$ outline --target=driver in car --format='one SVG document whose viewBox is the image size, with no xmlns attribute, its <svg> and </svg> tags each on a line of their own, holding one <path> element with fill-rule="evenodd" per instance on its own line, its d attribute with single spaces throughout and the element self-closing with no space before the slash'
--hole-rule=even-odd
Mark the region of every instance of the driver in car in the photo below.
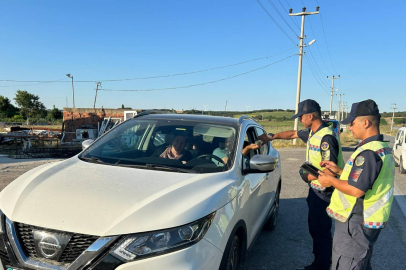
<svg viewBox="0 0 406 270">
<path fill-rule="evenodd" d="M 187 139 L 186 136 L 181 135 L 177 135 L 174 139 L 171 145 L 159 155 L 159 157 L 164 158 L 179 160 L 184 164 L 193 158 L 191 153 L 187 150 L 186 151 L 185 147 L 187 143 Z"/>
<path fill-rule="evenodd" d="M 214 159 L 211 160 L 218 166 L 224 166 L 228 161 L 230 155 L 229 154 L 229 149 L 228 151 L 229 146 L 232 142 L 231 140 L 227 139 L 227 141 L 224 137 L 224 140 L 220 141 L 219 145 L 220 146 L 213 151 L 213 155 L 214 155 L 220 158 L 224 161 L 224 164 L 218 161 Z M 259 148 L 263 145 L 259 143 L 257 144 L 250 144 L 249 142 L 245 141 L 244 140 L 243 151 L 242 149 L 242 154 L 244 158 L 244 164 L 245 168 L 249 168 L 249 159 L 250 161 L 249 155 L 250 151 L 259 149 Z"/>
</svg>

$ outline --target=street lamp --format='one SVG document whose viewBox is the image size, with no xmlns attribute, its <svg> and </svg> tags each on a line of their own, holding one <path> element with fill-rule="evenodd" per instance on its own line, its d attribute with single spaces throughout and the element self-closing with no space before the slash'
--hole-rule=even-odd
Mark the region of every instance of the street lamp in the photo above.
<svg viewBox="0 0 406 270">
<path fill-rule="evenodd" d="M 72 95 L 73 99 L 72 103 L 74 109 L 75 108 L 74 93 L 74 89 L 73 76 L 70 74 L 66 74 L 66 76 L 72 79 Z"/>
</svg>

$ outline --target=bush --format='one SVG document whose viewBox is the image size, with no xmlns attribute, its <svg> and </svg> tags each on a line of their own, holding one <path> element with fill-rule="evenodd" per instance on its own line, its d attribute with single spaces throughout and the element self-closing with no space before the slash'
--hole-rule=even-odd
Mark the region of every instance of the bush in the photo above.
<svg viewBox="0 0 406 270">
<path fill-rule="evenodd" d="M 383 118 L 381 118 L 380 121 L 380 125 L 387 125 L 388 124 L 386 120 Z"/>
<path fill-rule="evenodd" d="M 394 118 L 394 124 L 406 124 L 406 118 Z"/>
</svg>

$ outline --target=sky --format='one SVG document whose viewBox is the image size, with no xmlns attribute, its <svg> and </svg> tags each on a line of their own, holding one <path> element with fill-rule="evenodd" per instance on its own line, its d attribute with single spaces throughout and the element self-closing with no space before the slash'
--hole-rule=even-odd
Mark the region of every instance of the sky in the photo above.
<svg viewBox="0 0 406 270">
<path fill-rule="evenodd" d="M 296 102 L 299 51 L 300 17 L 288 17 L 289 6 L 297 13 L 305 6 L 309 12 L 320 6 L 320 14 L 305 17 L 305 43 L 317 39 L 311 46 L 305 48 L 302 70 L 301 100 L 310 98 L 318 101 L 323 110 L 329 110 L 331 83 L 327 76 L 341 76 L 335 83 L 335 94 L 342 94 L 341 100 L 348 104 L 367 99 L 374 99 L 382 112 L 391 111 L 392 103 L 396 103 L 397 110 L 406 111 L 405 97 L 406 51 L 405 21 L 402 15 L 406 9 L 406 1 L 359 0 L 355 1 L 301 0 L 179 0 L 95 1 L 1 0 L 0 5 L 0 95 L 13 99 L 17 90 L 25 90 L 38 96 L 47 108 L 72 106 L 72 87 L 67 72 L 74 76 L 75 107 L 92 108 L 94 103 L 96 82 L 101 81 L 101 90 L 154 90 L 150 91 L 98 91 L 96 107 L 119 108 L 123 105 L 137 109 L 163 108 L 181 110 L 193 109 L 224 110 L 227 101 L 229 111 L 271 109 L 294 109 Z M 338 97 L 334 95 L 333 110 L 337 109 Z M 107 80 L 131 79 L 120 81 Z M 269 14 L 264 11 L 259 1 Z"/>
</svg>

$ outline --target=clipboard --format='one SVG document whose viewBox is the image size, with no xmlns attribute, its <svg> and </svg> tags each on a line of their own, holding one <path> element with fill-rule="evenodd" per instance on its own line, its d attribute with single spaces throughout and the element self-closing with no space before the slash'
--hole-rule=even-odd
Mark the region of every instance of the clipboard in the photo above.
<svg viewBox="0 0 406 270">
<path fill-rule="evenodd" d="M 313 165 L 308 163 L 303 163 L 305 164 L 302 164 L 300 168 L 301 168 L 315 177 L 319 178 L 319 172 L 318 174 L 319 169 L 314 166 Z"/>
</svg>

